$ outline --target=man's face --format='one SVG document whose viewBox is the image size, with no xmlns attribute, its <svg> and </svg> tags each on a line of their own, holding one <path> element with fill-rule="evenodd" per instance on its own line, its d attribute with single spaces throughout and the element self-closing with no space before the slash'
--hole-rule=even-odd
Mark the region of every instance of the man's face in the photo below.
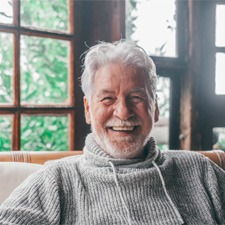
<svg viewBox="0 0 225 225">
<path fill-rule="evenodd" d="M 158 109 L 156 104 L 151 97 L 148 88 L 148 83 L 144 74 L 140 69 L 124 66 L 118 63 L 119 64 L 110 64 L 98 69 L 95 75 L 93 93 L 89 102 L 85 97 L 84 100 L 86 123 L 91 124 L 93 134 L 96 141 L 101 148 L 113 158 L 140 158 L 143 154 L 143 148 L 150 136 L 153 124 L 158 120 Z"/>
</svg>

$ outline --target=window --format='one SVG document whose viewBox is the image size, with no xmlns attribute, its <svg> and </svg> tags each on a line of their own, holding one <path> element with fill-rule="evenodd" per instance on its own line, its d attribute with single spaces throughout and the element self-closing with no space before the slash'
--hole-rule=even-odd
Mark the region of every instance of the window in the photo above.
<svg viewBox="0 0 225 225">
<path fill-rule="evenodd" d="M 176 1 L 174 0 L 161 1 L 155 0 L 150 1 L 146 0 L 127 0 L 126 3 L 127 8 L 127 12 L 126 31 L 127 37 L 135 41 L 142 47 L 146 50 L 149 55 L 171 57 L 177 57 L 176 34 Z"/>
<path fill-rule="evenodd" d="M 201 2 L 202 14 L 202 29 L 200 35 L 201 40 L 202 58 L 202 70 L 200 76 L 202 83 L 201 101 L 200 104 L 201 109 L 200 113 L 201 119 L 201 126 L 202 136 L 201 140 L 203 149 L 207 149 L 220 148 L 224 149 L 223 144 L 224 135 L 223 135 L 225 124 L 225 84 L 224 86 L 225 78 L 224 68 L 225 60 L 225 56 L 224 27 L 223 23 L 225 10 L 225 5 L 224 1 L 215 0 L 217 1 L 205 1 Z"/>
<path fill-rule="evenodd" d="M 74 63 L 74 6 L 73 8 L 74 1 L 70 0 L 41 1 L 27 0 L 16 1 L 11 0 L 1 0 L 0 3 L 0 104 L 0 151 L 19 150 L 33 151 L 46 150 L 63 150 L 74 149 L 74 117 L 75 109 L 74 88 L 78 80 L 74 79 L 74 71 L 73 67 Z"/>
<path fill-rule="evenodd" d="M 225 69 L 225 63 L 224 65 L 225 59 L 225 53 L 218 53 L 220 52 L 216 53 L 216 59 L 215 76 L 215 93 L 218 95 L 225 95 L 225 84 L 224 86 L 225 81 L 225 77 L 224 73 Z"/>
<path fill-rule="evenodd" d="M 158 145 L 161 150 L 168 150 L 169 148 L 169 127 L 170 107 L 170 78 L 166 77 L 158 77 L 157 92 L 157 97 L 160 114 L 159 120 L 155 125 L 152 135 L 157 141 Z"/>
<path fill-rule="evenodd" d="M 157 92 L 158 96 L 158 101 L 160 112 L 160 116 L 159 120 L 155 125 L 153 132 L 153 135 L 156 139 L 160 149 L 179 148 L 179 82 L 184 62 L 180 44 L 182 39 L 181 35 L 180 35 L 183 21 L 181 15 L 181 7 L 183 3 L 175 0 L 162 1 L 154 0 L 150 1 L 146 0 L 126 0 L 126 37 L 135 41 L 146 50 L 149 55 L 153 58 L 157 68 L 157 73 L 159 77 L 158 82 L 158 88 Z"/>
<path fill-rule="evenodd" d="M 216 65 L 215 86 L 215 90 L 216 94 L 221 95 L 225 95 L 225 84 L 224 86 L 225 80 L 225 73 L 224 75 L 225 67 L 225 42 L 224 38 L 225 34 L 225 29 L 223 21 L 225 13 L 225 5 L 221 5 L 217 4 L 216 7 L 216 29 L 215 33 L 216 33 L 215 43 L 216 49 Z"/>
<path fill-rule="evenodd" d="M 223 127 L 215 127 L 217 128 L 213 128 L 213 149 L 217 149 L 224 150 L 225 152 L 225 128 Z"/>
</svg>

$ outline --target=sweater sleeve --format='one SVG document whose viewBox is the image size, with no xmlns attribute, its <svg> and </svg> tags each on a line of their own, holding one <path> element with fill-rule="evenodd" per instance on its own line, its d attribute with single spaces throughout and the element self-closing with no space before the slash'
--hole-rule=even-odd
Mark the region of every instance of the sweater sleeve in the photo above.
<svg viewBox="0 0 225 225">
<path fill-rule="evenodd" d="M 205 164 L 203 168 L 204 169 L 203 171 L 205 179 L 205 184 L 208 191 L 208 194 L 214 207 L 216 215 L 215 215 L 218 221 L 218 224 L 225 224 L 225 171 L 220 168 L 211 161 L 207 159 L 205 159 Z"/>
<path fill-rule="evenodd" d="M 27 225 L 35 225 L 46 224 L 50 225 L 52 224 L 56 225 L 59 224 L 60 218 L 60 189 L 57 181 L 47 167 L 41 170 L 29 176 L 10 196 L 0 207 L 0 224 L 4 225 L 8 224 Z"/>
</svg>

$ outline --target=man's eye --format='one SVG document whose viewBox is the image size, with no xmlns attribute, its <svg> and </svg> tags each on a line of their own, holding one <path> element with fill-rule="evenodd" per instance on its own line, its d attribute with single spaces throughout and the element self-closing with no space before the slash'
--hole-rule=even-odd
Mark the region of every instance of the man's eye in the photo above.
<svg viewBox="0 0 225 225">
<path fill-rule="evenodd" d="M 102 101 L 107 100 L 105 101 L 112 100 L 114 99 L 112 97 L 104 97 L 102 100 Z"/>
<path fill-rule="evenodd" d="M 109 104 L 113 102 L 114 102 L 114 98 L 112 97 L 106 97 L 102 98 L 101 102 L 106 103 L 104 104 Z"/>
<path fill-rule="evenodd" d="M 143 101 L 143 98 L 139 96 L 131 96 L 131 100 L 133 103 L 137 103 Z"/>
</svg>

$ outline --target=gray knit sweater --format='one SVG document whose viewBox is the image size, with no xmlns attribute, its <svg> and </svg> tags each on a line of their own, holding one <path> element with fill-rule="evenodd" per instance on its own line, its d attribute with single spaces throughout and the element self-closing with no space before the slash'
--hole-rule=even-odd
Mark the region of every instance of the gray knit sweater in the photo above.
<svg viewBox="0 0 225 225">
<path fill-rule="evenodd" d="M 29 177 L 0 207 L 0 224 L 40 225 L 44 224 L 49 225 L 63 224 L 68 225 L 72 224 L 85 225 L 143 225 L 147 224 L 158 225 L 173 225 L 184 224 L 197 225 L 206 224 L 210 225 L 217 224 L 225 224 L 225 172 L 219 168 L 200 154 L 182 151 L 159 152 L 156 147 L 154 139 L 150 139 L 146 147 L 147 157 L 141 160 L 124 160 L 112 159 L 97 146 L 91 134 L 86 139 L 84 154 L 78 157 L 69 157 L 45 166 L 39 171 Z"/>
</svg>

